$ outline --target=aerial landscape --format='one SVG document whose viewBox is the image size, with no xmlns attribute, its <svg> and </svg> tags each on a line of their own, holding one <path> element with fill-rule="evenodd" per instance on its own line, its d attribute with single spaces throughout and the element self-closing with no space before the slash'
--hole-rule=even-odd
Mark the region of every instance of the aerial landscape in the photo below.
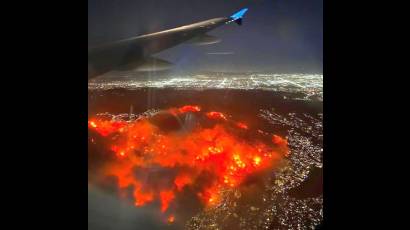
<svg viewBox="0 0 410 230">
<path fill-rule="evenodd" d="M 89 29 L 89 36 L 100 39 L 103 29 L 117 28 L 119 22 L 95 30 L 97 18 L 104 18 L 97 11 L 107 12 L 118 6 L 109 16 L 113 18 L 132 10 L 151 12 L 158 17 L 144 16 L 145 22 L 155 21 L 152 31 L 136 34 L 148 34 L 113 43 L 89 41 L 104 45 L 89 49 L 88 111 L 88 229 L 317 229 L 323 221 L 323 86 L 321 38 L 322 24 L 321 19 L 322 1 L 253 1 L 222 3 L 211 1 L 207 4 L 197 1 L 176 1 L 185 5 L 186 16 L 165 13 L 178 6 L 161 0 L 151 4 L 140 1 L 125 1 L 121 7 L 112 2 L 103 7 L 101 2 L 89 0 Z M 158 21 L 174 25 L 165 19 L 176 17 L 175 25 L 186 20 L 194 24 L 161 31 Z M 142 20 L 123 18 L 128 31 Z M 220 26 L 208 36 L 200 35 L 208 25 Z M 188 35 L 194 37 L 199 45 L 185 44 L 194 41 Z M 202 18 L 203 22 L 196 23 L 195 17 Z M 198 12 L 202 9 L 200 16 L 190 12 Z M 260 33 L 268 28 L 273 31 Z M 275 11 L 275 16 L 266 16 Z"/>
</svg>

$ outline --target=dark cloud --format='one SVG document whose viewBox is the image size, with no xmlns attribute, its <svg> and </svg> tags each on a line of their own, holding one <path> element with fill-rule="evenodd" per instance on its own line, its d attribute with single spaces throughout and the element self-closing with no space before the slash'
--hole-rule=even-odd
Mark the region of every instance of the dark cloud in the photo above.
<svg viewBox="0 0 410 230">
<path fill-rule="evenodd" d="M 96 229 L 101 230 L 125 230 L 146 229 L 150 229 L 154 230 L 159 229 L 176 229 L 176 226 L 169 226 L 158 220 L 158 214 L 151 208 L 137 209 L 132 205 L 128 203 L 119 200 L 117 196 L 104 192 L 89 184 L 88 191 L 88 229 L 92 230 Z"/>
</svg>

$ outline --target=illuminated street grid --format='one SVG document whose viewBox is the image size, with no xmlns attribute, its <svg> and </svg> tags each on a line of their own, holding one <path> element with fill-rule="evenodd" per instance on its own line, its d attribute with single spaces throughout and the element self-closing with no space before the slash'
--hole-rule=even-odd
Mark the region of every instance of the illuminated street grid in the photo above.
<svg viewBox="0 0 410 230">
<path fill-rule="evenodd" d="M 193 89 L 201 90 L 210 89 L 228 89 L 257 90 L 263 90 L 285 92 L 300 92 L 306 95 L 305 99 L 315 96 L 320 100 L 322 99 L 323 83 L 323 74 L 261 74 L 243 73 L 239 74 L 233 73 L 218 73 L 206 74 L 170 76 L 135 76 L 131 74 L 125 75 L 114 75 L 115 72 L 110 75 L 95 79 L 89 81 L 88 86 L 89 90 L 106 90 L 120 88 L 128 89 L 151 88 Z"/>
</svg>

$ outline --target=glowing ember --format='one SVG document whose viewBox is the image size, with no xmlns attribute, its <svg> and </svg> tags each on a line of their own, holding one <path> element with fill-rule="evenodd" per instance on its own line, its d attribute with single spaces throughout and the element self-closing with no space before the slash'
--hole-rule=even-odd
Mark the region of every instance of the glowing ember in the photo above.
<svg viewBox="0 0 410 230">
<path fill-rule="evenodd" d="M 188 175 L 184 174 L 180 174 L 182 175 L 178 175 L 175 179 L 174 182 L 176 186 L 178 191 L 180 191 L 187 185 L 192 184 L 192 178 Z"/>
<path fill-rule="evenodd" d="M 197 112 L 201 111 L 200 107 L 198 106 L 187 105 L 182 107 L 179 110 L 180 113 L 191 112 Z"/>
<path fill-rule="evenodd" d="M 272 137 L 272 141 L 274 144 L 281 145 L 287 145 L 287 143 L 286 139 L 284 139 L 281 137 L 277 135 L 273 135 Z"/>
<path fill-rule="evenodd" d="M 254 160 L 255 165 L 259 165 L 261 162 L 261 157 L 257 156 L 256 157 L 255 155 Z"/>
<path fill-rule="evenodd" d="M 161 211 L 164 212 L 168 209 L 170 203 L 175 197 L 175 196 L 172 190 L 168 191 L 162 191 L 160 192 L 161 206 Z"/>
<path fill-rule="evenodd" d="M 99 134 L 103 136 L 107 136 L 111 134 L 112 133 L 119 131 L 122 128 L 126 126 L 126 122 L 120 121 L 97 121 L 92 120 L 87 123 L 89 123 L 89 127 L 94 128 Z"/>
<path fill-rule="evenodd" d="M 222 120 L 227 120 L 227 119 L 223 113 L 217 112 L 209 112 L 206 114 L 209 119 Z"/>
<path fill-rule="evenodd" d="M 134 194 L 135 200 L 136 198 L 135 205 L 136 206 L 142 206 L 149 202 L 153 201 L 153 194 L 151 193 L 142 193 L 139 189 L 135 189 Z"/>
<path fill-rule="evenodd" d="M 173 223 L 175 221 L 175 217 L 172 215 L 170 215 L 167 220 L 169 224 L 170 223 Z"/>
<path fill-rule="evenodd" d="M 239 128 L 244 129 L 248 129 L 248 127 L 245 123 L 239 122 L 238 121 L 237 125 Z"/>
<path fill-rule="evenodd" d="M 195 113 L 195 117 L 200 121 L 201 116 L 210 119 L 214 124 L 203 128 L 200 124 L 188 132 L 164 132 L 159 125 L 154 124 L 149 118 L 143 118 L 130 122 L 93 119 L 89 121 L 89 129 L 95 131 L 105 138 L 111 151 L 118 159 L 107 163 L 102 169 L 102 176 L 115 176 L 118 182 L 118 186 L 122 192 L 132 187 L 135 206 L 142 206 L 159 200 L 160 210 L 164 213 L 173 208 L 178 197 L 188 186 L 205 206 L 215 205 L 221 200 L 220 193 L 221 189 L 239 186 L 251 174 L 263 170 L 271 169 L 282 157 L 288 155 L 287 140 L 273 134 L 271 142 L 264 142 L 260 139 L 250 140 L 243 139 L 238 133 L 243 133 L 243 131 L 236 133 L 234 129 L 244 129 L 251 132 L 244 123 L 229 121 L 224 114 L 217 112 L 200 113 L 201 109 L 197 106 L 190 105 L 179 108 L 170 108 L 167 112 L 173 116 L 182 116 L 186 113 Z M 167 170 L 172 173 L 157 174 L 162 170 Z M 168 219 L 170 223 L 174 222 L 174 218 L 171 214 Z M 262 135 L 261 132 L 255 131 L 255 135 Z M 268 133 L 265 139 L 271 138 Z M 213 122 L 222 120 L 227 122 Z M 136 171 L 140 170 L 139 175 Z"/>
<path fill-rule="evenodd" d="M 90 121 L 89 124 L 92 126 L 90 127 L 96 128 L 97 126 L 94 121 Z"/>
</svg>

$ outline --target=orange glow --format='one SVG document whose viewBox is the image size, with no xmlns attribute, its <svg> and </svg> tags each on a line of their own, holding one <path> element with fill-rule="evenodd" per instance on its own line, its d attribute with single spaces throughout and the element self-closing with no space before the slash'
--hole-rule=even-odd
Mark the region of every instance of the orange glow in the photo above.
<svg viewBox="0 0 410 230">
<path fill-rule="evenodd" d="M 217 194 L 212 194 L 209 196 L 211 196 L 208 200 L 210 204 L 212 204 L 217 203 L 218 199 L 218 198 Z"/>
<path fill-rule="evenodd" d="M 176 186 L 178 191 L 180 191 L 187 185 L 192 184 L 192 180 L 190 176 L 186 174 L 183 174 L 179 175 L 175 178 L 174 183 Z"/>
<path fill-rule="evenodd" d="M 248 127 L 245 123 L 239 122 L 238 121 L 237 126 L 242 129 L 246 129 L 247 131 Z"/>
<path fill-rule="evenodd" d="M 232 188 L 238 186 L 250 175 L 260 170 L 272 169 L 280 159 L 288 154 L 287 141 L 278 135 L 272 135 L 272 142 L 265 142 L 258 139 L 250 141 L 242 138 L 234 131 L 248 127 L 237 125 L 244 123 L 230 122 L 224 122 L 205 127 L 199 125 L 188 133 L 164 132 L 158 127 L 150 122 L 149 117 L 129 122 L 93 119 L 89 120 L 89 129 L 94 131 L 106 138 L 109 149 L 116 158 L 105 165 L 101 170 L 101 176 L 116 176 L 120 191 L 125 191 L 132 188 L 135 206 L 139 207 L 159 200 L 161 212 L 165 213 L 174 207 L 171 203 L 176 202 L 177 196 L 182 193 L 185 187 L 194 188 L 198 199 L 206 206 L 215 205 L 222 200 L 220 196 L 220 191 L 225 188 Z M 175 171 L 162 180 L 170 180 L 159 185 L 154 182 L 163 178 L 157 178 L 149 181 L 139 178 L 135 174 L 136 168 L 148 173 L 150 168 L 161 168 Z M 224 114 L 217 112 L 202 113 L 198 106 L 189 105 L 179 108 L 172 108 L 167 111 L 174 114 L 189 112 L 197 112 L 196 116 L 203 116 L 208 119 L 227 120 Z M 201 178 L 204 173 L 211 176 L 205 184 Z M 269 138 L 271 134 L 263 133 L 254 131 L 260 135 L 265 135 Z M 197 183 L 203 183 L 199 187 Z"/>
<path fill-rule="evenodd" d="M 227 119 L 223 113 L 217 112 L 209 112 L 206 114 L 209 119 L 220 120 L 224 120 L 226 121 Z"/>
<path fill-rule="evenodd" d="M 172 215 L 170 215 L 167 220 L 169 224 L 170 223 L 173 223 L 175 221 L 175 217 Z"/>
<path fill-rule="evenodd" d="M 142 193 L 138 187 L 134 192 L 134 197 L 136 201 L 135 202 L 135 206 L 142 206 L 149 202 L 153 201 L 153 194 L 149 192 L 147 193 Z"/>
<path fill-rule="evenodd" d="M 219 199 L 219 191 L 218 187 L 214 187 L 216 186 L 208 188 L 202 192 L 198 194 L 198 197 L 202 199 L 207 206 L 212 206 L 218 203 Z"/>
<path fill-rule="evenodd" d="M 94 121 L 90 121 L 89 123 L 91 127 L 96 128 L 97 126 L 95 122 Z"/>
<path fill-rule="evenodd" d="M 126 126 L 126 122 L 120 121 L 110 121 L 93 120 L 89 121 L 89 127 L 94 128 L 99 134 L 103 136 L 107 136 L 113 133 L 118 131 L 122 128 Z"/>
<path fill-rule="evenodd" d="M 272 142 L 277 145 L 287 145 L 287 140 L 277 135 L 273 135 L 272 138 Z"/>
<path fill-rule="evenodd" d="M 209 148 L 208 146 L 208 151 L 213 154 L 218 154 L 222 152 L 223 150 L 223 148 L 221 147 L 214 147 L 210 146 Z"/>
<path fill-rule="evenodd" d="M 259 165 L 261 162 L 261 157 L 257 156 L 256 157 L 255 155 L 254 160 L 255 165 Z"/>
<path fill-rule="evenodd" d="M 162 191 L 160 192 L 161 206 L 161 212 L 165 212 L 168 208 L 170 203 L 175 197 L 175 196 L 172 190 L 168 191 Z"/>
<path fill-rule="evenodd" d="M 200 107 L 198 106 L 187 105 L 182 107 L 179 110 L 179 112 L 183 113 L 188 112 L 197 112 L 201 111 Z"/>
</svg>

